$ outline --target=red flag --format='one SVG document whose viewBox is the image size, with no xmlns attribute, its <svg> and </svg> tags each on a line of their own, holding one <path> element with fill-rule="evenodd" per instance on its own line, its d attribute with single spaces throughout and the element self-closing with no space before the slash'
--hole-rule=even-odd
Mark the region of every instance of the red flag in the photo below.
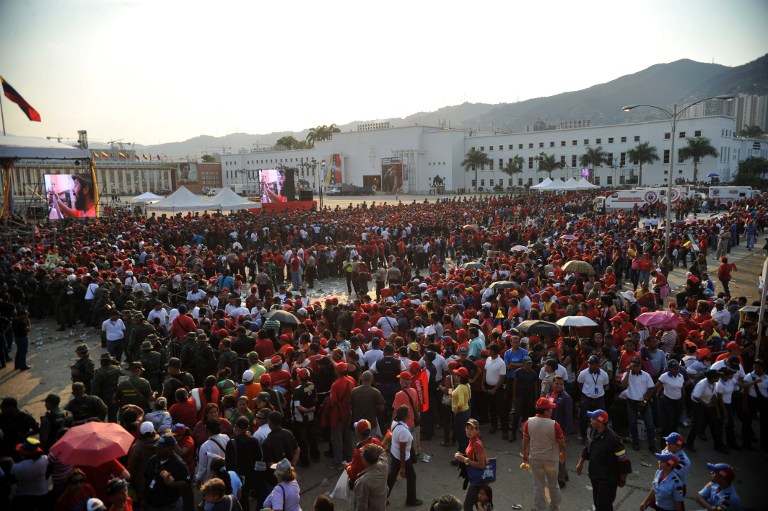
<svg viewBox="0 0 768 511">
<path fill-rule="evenodd" d="M 139 158 L 138 154 L 135 154 L 134 156 L 136 161 L 140 161 L 140 156 Z"/>
<path fill-rule="evenodd" d="M 9 99 L 18 105 L 28 118 L 30 121 L 37 122 L 41 122 L 41 118 L 40 115 L 13 87 L 0 76 L 0 81 L 2 84 L 4 95 Z"/>
<path fill-rule="evenodd" d="M 159 160 L 161 160 L 161 158 L 159 154 L 157 156 L 158 161 Z"/>
</svg>

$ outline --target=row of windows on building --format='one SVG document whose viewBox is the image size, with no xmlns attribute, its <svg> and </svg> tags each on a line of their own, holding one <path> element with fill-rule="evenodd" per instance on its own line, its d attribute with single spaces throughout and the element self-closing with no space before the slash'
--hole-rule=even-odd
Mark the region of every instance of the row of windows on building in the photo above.
<svg viewBox="0 0 768 511">
<path fill-rule="evenodd" d="M 527 149 L 534 149 L 537 144 L 540 149 L 545 148 L 546 142 L 541 142 L 535 143 L 531 142 L 527 144 Z M 496 150 L 504 151 L 504 145 L 495 146 L 491 144 L 488 148 L 489 152 Z M 607 144 L 615 144 L 615 137 L 607 137 Z M 686 131 L 681 131 L 678 138 L 683 139 L 687 137 Z M 599 145 L 603 143 L 603 138 L 599 137 L 595 139 L 595 144 Z M 525 147 L 524 143 L 517 143 L 517 149 L 522 151 Z M 549 141 L 548 147 L 552 148 L 556 147 L 556 141 Z M 507 150 L 515 150 L 515 144 L 507 144 Z M 701 130 L 696 130 L 693 137 L 698 137 L 702 136 Z M 667 140 L 671 138 L 671 132 L 666 132 L 663 139 Z M 574 138 L 571 142 L 571 146 L 578 146 L 578 140 Z M 564 140 L 560 140 L 560 147 L 566 147 L 568 143 Z M 634 142 L 641 142 L 641 137 L 637 135 L 633 137 Z M 590 139 L 583 139 L 583 145 L 587 146 L 590 145 Z M 626 144 L 628 137 L 622 136 L 619 141 Z M 479 146 L 479 152 L 485 152 L 485 146 Z M 476 146 L 471 148 L 477 150 Z"/>
</svg>

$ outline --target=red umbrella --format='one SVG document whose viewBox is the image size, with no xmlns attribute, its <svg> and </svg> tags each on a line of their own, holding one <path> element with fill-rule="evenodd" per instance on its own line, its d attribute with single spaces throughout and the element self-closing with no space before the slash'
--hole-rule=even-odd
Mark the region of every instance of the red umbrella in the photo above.
<svg viewBox="0 0 768 511">
<path fill-rule="evenodd" d="M 90 422 L 72 428 L 58 441 L 50 448 L 60 462 L 65 464 L 89 466 L 97 466 L 122 456 L 126 455 L 135 438 L 121 426 L 114 423 Z"/>
<path fill-rule="evenodd" d="M 669 311 L 656 311 L 640 314 L 635 320 L 647 327 L 662 328 L 675 328 L 681 322 L 681 318 L 676 314 Z"/>
</svg>

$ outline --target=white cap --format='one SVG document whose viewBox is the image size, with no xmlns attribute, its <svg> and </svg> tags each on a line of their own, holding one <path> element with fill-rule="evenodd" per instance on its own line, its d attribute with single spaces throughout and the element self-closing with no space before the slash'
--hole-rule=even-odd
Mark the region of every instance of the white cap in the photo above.
<svg viewBox="0 0 768 511">
<path fill-rule="evenodd" d="M 90 498 L 87 502 L 87 511 L 95 511 L 106 510 L 105 506 L 101 500 L 97 498 Z"/>
<path fill-rule="evenodd" d="M 133 272 L 129 270 L 130 271 L 126 271 L 126 275 L 131 276 L 133 276 Z"/>
<path fill-rule="evenodd" d="M 244 381 L 252 381 L 254 377 L 254 373 L 251 369 L 244 371 L 243 375 L 242 377 Z"/>
<path fill-rule="evenodd" d="M 153 423 L 149 421 L 144 421 L 140 426 L 140 434 L 144 435 L 145 434 L 154 433 L 155 431 L 154 425 Z"/>
</svg>

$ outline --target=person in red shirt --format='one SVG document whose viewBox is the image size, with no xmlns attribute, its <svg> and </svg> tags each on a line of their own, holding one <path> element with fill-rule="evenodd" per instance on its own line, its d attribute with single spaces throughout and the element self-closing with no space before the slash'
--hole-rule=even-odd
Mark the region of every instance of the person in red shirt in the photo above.
<svg viewBox="0 0 768 511">
<path fill-rule="evenodd" d="M 353 453 L 351 462 L 345 466 L 351 484 L 362 473 L 366 466 L 362 457 L 362 453 L 363 447 L 370 444 L 381 445 L 381 442 L 376 438 L 370 436 L 371 426 L 370 422 L 364 418 L 354 423 L 354 428 L 358 441 Z"/>
<path fill-rule="evenodd" d="M 118 477 L 125 479 L 130 479 L 130 474 L 126 468 L 118 461 L 114 459 L 101 464 L 95 467 L 87 466 L 77 466 L 85 475 L 85 479 L 92 485 L 97 497 L 103 501 L 108 500 L 108 496 L 106 489 L 109 480 Z"/>
<path fill-rule="evenodd" d="M 67 477 L 67 485 L 65 491 L 60 495 L 55 504 L 54 511 L 69 511 L 73 509 L 77 509 L 79 505 L 91 498 L 96 497 L 94 489 L 86 480 L 86 476 L 82 470 L 75 468 L 70 471 Z"/>
<path fill-rule="evenodd" d="M 328 467 L 333 470 L 338 470 L 342 468 L 342 460 L 350 460 L 352 456 L 352 441 L 348 424 L 351 407 L 351 392 L 355 385 L 354 380 L 347 375 L 347 363 L 340 362 L 335 365 L 337 379 L 331 386 L 330 394 L 327 400 L 327 412 L 328 425 L 331 430 L 331 446 L 333 461 Z"/>
<path fill-rule="evenodd" d="M 178 339 L 179 341 L 183 341 L 186 334 L 192 332 L 196 332 L 197 328 L 193 318 L 187 314 L 187 307 L 183 304 L 178 306 L 179 315 L 174 319 L 169 332 L 170 337 Z"/>
<path fill-rule="evenodd" d="M 620 313 L 609 320 L 613 323 L 612 333 L 614 345 L 617 349 L 621 347 L 624 341 L 632 330 L 632 326 Z"/>
<path fill-rule="evenodd" d="M 176 390 L 175 395 L 176 403 L 170 407 L 169 412 L 174 423 L 181 423 L 190 428 L 194 427 L 197 421 L 197 414 L 196 405 L 194 399 L 190 398 L 186 388 L 181 388 Z"/>
</svg>

